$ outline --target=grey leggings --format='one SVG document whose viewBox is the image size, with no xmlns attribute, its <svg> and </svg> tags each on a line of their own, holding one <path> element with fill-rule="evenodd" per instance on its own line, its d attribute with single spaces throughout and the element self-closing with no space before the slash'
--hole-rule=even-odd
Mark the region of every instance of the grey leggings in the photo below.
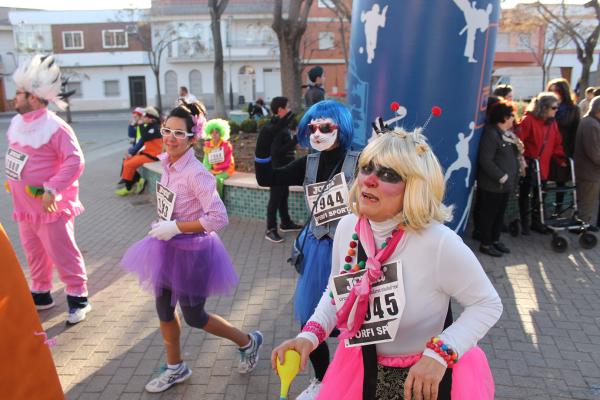
<svg viewBox="0 0 600 400">
<path fill-rule="evenodd" d="M 189 326 L 201 329 L 206 325 L 209 319 L 208 313 L 204 310 L 205 298 L 203 298 L 199 303 L 194 306 L 184 306 L 180 304 L 184 319 Z M 171 291 L 163 288 L 161 296 L 156 297 L 156 308 L 160 321 L 165 322 L 171 322 L 175 317 L 175 307 L 171 305 Z"/>
</svg>

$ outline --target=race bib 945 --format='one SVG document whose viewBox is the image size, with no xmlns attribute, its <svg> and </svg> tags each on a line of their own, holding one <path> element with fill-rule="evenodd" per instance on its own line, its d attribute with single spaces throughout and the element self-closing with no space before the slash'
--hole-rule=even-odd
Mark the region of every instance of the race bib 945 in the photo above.
<svg viewBox="0 0 600 400">
<path fill-rule="evenodd" d="M 345 340 L 347 347 L 352 347 L 389 342 L 394 340 L 398 329 L 399 323 L 405 304 L 402 275 L 401 268 L 402 262 L 398 261 L 381 266 L 383 273 L 379 279 L 372 284 L 368 307 L 363 324 L 355 336 Z M 353 286 L 358 283 L 367 270 L 361 270 L 354 273 L 348 273 L 331 277 L 329 286 L 333 293 L 337 311 L 341 308 L 348 297 Z"/>
</svg>

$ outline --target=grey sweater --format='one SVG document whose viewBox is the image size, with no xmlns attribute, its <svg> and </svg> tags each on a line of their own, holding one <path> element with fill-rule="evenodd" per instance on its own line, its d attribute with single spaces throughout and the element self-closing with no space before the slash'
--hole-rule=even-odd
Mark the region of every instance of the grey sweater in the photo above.
<svg viewBox="0 0 600 400">
<path fill-rule="evenodd" d="M 503 139 L 503 133 L 496 125 L 486 124 L 480 143 L 478 157 L 478 177 L 477 175 L 478 188 L 491 192 L 500 193 L 505 193 L 513 191 L 517 183 L 519 169 L 518 154 L 518 150 L 515 144 Z M 506 174 L 509 179 L 504 183 L 500 183 L 500 179 Z"/>
<path fill-rule="evenodd" d="M 600 182 L 600 121 L 592 116 L 588 115 L 581 120 L 576 133 L 574 157 L 576 180 L 581 180 L 593 182 Z"/>
</svg>

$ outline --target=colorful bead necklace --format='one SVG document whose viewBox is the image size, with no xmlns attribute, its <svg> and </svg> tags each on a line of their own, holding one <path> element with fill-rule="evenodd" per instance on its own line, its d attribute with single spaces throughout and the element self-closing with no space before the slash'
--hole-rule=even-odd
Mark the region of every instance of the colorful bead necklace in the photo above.
<svg viewBox="0 0 600 400">
<path fill-rule="evenodd" d="M 340 274 L 352 273 L 357 272 L 366 268 L 366 261 L 360 261 L 354 262 L 357 258 L 359 239 L 358 233 L 355 231 L 352 235 L 352 239 L 349 243 L 349 248 L 346 255 L 344 259 L 345 263 L 342 270 L 340 270 Z M 399 229 L 397 226 L 385 240 L 381 245 L 381 249 L 386 248 L 392 237 Z M 332 304 L 335 304 L 333 297 L 333 293 L 330 289 L 329 295 L 331 299 Z"/>
</svg>

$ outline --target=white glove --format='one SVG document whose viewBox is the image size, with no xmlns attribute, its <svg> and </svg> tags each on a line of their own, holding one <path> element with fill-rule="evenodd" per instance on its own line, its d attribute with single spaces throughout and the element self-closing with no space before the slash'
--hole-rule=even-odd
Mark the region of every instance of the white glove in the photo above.
<svg viewBox="0 0 600 400">
<path fill-rule="evenodd" d="M 170 240 L 174 236 L 178 234 L 182 233 L 178 227 L 176 221 L 160 221 L 152 224 L 152 228 L 149 232 L 149 235 L 157 239 L 165 241 Z"/>
<path fill-rule="evenodd" d="M 508 178 L 508 176 L 509 175 L 505 174 L 499 179 L 499 183 L 503 184 L 507 182 Z"/>
</svg>

